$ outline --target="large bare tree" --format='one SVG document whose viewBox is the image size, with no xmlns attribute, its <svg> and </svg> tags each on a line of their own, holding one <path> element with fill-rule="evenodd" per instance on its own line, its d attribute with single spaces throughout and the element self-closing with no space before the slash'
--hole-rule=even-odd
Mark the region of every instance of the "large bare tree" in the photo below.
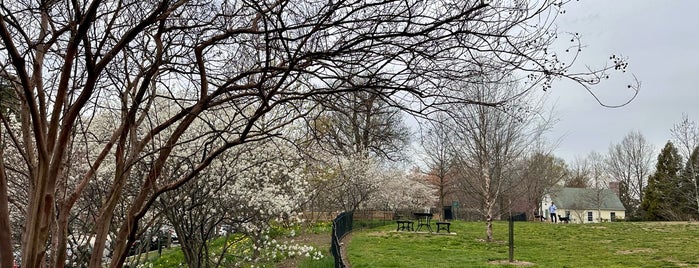
<svg viewBox="0 0 699 268">
<path fill-rule="evenodd" d="M 97 0 L 89 1 L 0 1 L 0 74 L 11 82 L 21 105 L 17 116 L 2 115 L 4 132 L 8 137 L 1 150 L 20 153 L 21 164 L 16 166 L 17 180 L 27 185 L 22 241 L 12 240 L 9 224 L 0 226 L 0 256 L 3 266 L 11 265 L 13 243 L 22 245 L 22 267 L 64 266 L 69 216 L 97 173 L 106 166 L 113 171 L 90 230 L 95 239 L 89 266 L 102 268 L 106 242 L 112 230 L 116 230 L 111 267 L 122 266 L 139 225 L 159 196 L 192 180 L 215 159 L 234 146 L 280 134 L 280 128 L 304 116 L 328 96 L 355 91 L 373 92 L 391 105 L 419 114 L 453 103 L 492 105 L 460 93 L 463 84 L 482 83 L 483 73 L 515 73 L 533 87 L 548 89 L 555 78 L 567 77 L 585 87 L 599 83 L 610 71 L 626 69 L 626 63 L 616 55 L 607 65 L 581 73 L 569 70 L 570 62 L 562 62 L 551 47 L 559 34 L 553 22 L 565 2 L 550 0 L 530 2 L 487 1 L 308 1 L 286 0 L 245 1 L 163 0 Z M 94 128 L 88 118 L 101 113 L 112 114 L 108 136 L 80 155 L 85 165 L 72 170 L 76 131 Z M 333 87 L 339 82 L 367 73 L 386 80 L 371 87 Z M 181 155 L 191 159 L 191 170 L 172 178 L 163 176 L 167 167 L 178 164 Z M 6 175 L 0 174 L 1 203 L 13 200 Z M 193 151 L 185 151 L 191 137 L 205 146 Z M 573 34 L 571 54 L 579 54 L 579 39 Z M 218 122 L 207 127 L 192 127 L 197 120 Z M 9 222 L 9 213 L 0 206 L 0 222 Z M 124 220 L 115 220 L 117 207 Z M 19 129 L 9 125 L 18 121 Z M 193 131 L 202 135 L 184 135 Z"/>
<path fill-rule="evenodd" d="M 404 152 L 410 138 L 409 131 L 403 120 L 404 114 L 400 109 L 392 105 L 383 98 L 384 94 L 376 92 L 352 91 L 331 97 L 326 97 L 322 102 L 323 107 L 318 109 L 319 114 L 312 123 L 313 125 L 315 145 L 333 154 L 348 156 L 360 154 L 387 160 L 399 160 L 404 158 Z M 380 78 L 370 77 L 365 81 L 356 81 L 352 80 L 350 84 L 342 83 L 334 87 L 339 88 L 374 87 L 378 83 L 383 83 Z"/>
<path fill-rule="evenodd" d="M 457 192 L 458 186 L 455 179 L 457 168 L 457 164 L 454 140 L 457 137 L 455 124 L 445 113 L 436 113 L 427 124 L 424 132 L 421 136 L 422 157 L 426 170 L 422 171 L 427 176 L 430 183 L 437 188 L 438 196 L 438 209 L 441 214 L 446 201 L 447 197 L 452 196 Z"/>
<path fill-rule="evenodd" d="M 518 181 L 514 180 L 516 172 L 517 163 L 523 159 L 531 146 L 546 130 L 547 122 L 540 112 L 541 102 L 535 102 L 535 96 L 528 94 L 525 89 L 522 93 L 516 82 L 505 83 L 499 82 L 469 88 L 464 90 L 473 98 L 484 102 L 491 102 L 499 100 L 510 100 L 500 106 L 494 107 L 479 105 L 469 105 L 454 109 L 457 117 L 458 126 L 456 151 L 460 166 L 459 181 L 462 191 L 475 193 L 479 201 L 476 208 L 483 216 L 486 223 L 486 239 L 490 242 L 493 238 L 492 222 L 499 217 L 502 211 L 508 211 L 510 200 L 502 200 L 502 195 L 511 187 L 518 185 Z M 497 204 L 504 204 L 498 208 Z"/>
<path fill-rule="evenodd" d="M 591 181 L 593 180 L 592 173 L 592 164 L 588 158 L 579 155 L 575 156 L 574 160 L 569 164 L 565 179 L 564 180 L 564 186 L 572 188 L 587 188 L 591 187 Z"/>
<path fill-rule="evenodd" d="M 612 179 L 619 182 L 620 198 L 626 208 L 628 217 L 641 217 L 637 213 L 639 207 L 643 200 L 643 190 L 647 184 L 647 177 L 652 173 L 653 163 L 655 156 L 655 150 L 653 145 L 649 143 L 641 133 L 637 131 L 632 131 L 625 136 L 621 143 L 610 146 L 607 161 L 607 169 Z"/>
<path fill-rule="evenodd" d="M 550 194 L 556 185 L 557 185 L 563 180 L 567 173 L 567 168 L 564 160 L 548 152 L 541 150 L 535 150 L 524 159 L 523 167 L 521 173 L 521 181 L 517 192 L 526 200 L 527 210 L 541 216 L 545 215 L 544 210 L 541 206 L 545 194 Z"/>
<path fill-rule="evenodd" d="M 361 206 L 364 207 L 378 192 L 385 170 L 380 170 L 379 165 L 403 159 L 410 135 L 409 130 L 403 121 L 404 113 L 385 99 L 385 94 L 376 86 L 388 83 L 379 76 L 364 72 L 357 74 L 349 74 L 347 79 L 331 85 L 336 89 L 352 89 L 332 96 L 324 96 L 311 121 L 311 134 L 306 146 L 309 156 L 316 159 L 315 165 L 323 169 L 333 170 L 325 173 L 325 179 L 313 180 L 316 197 L 313 203 L 321 205 L 312 208 L 318 210 L 333 210 L 342 209 L 348 211 L 353 211 Z M 356 88 L 374 89 L 368 92 Z"/>
</svg>

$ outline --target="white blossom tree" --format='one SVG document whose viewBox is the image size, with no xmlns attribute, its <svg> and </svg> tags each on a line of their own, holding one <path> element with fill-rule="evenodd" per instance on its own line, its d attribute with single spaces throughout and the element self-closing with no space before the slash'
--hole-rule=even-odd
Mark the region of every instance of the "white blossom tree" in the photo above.
<svg viewBox="0 0 699 268">
<path fill-rule="evenodd" d="M 312 178 L 310 178 L 314 204 L 310 204 L 310 208 L 325 211 L 353 211 L 360 209 L 399 210 L 430 206 L 434 206 L 435 194 L 434 189 L 423 176 L 418 176 L 414 174 L 406 174 L 404 168 L 394 165 L 379 158 L 370 156 L 366 153 L 360 153 L 347 156 L 331 154 L 321 148 L 321 152 L 314 152 L 316 159 L 310 162 Z"/>
<path fill-rule="evenodd" d="M 200 174 L 199 178 L 161 196 L 160 203 L 168 222 L 172 224 L 180 240 L 188 267 L 218 267 L 226 250 L 221 251 L 219 256 L 213 257 L 214 253 L 209 251 L 208 240 L 216 236 L 219 226 L 226 225 L 230 229 L 225 231 L 237 233 L 256 240 L 258 246 L 265 244 L 257 241 L 269 227 L 268 223 L 273 220 L 286 221 L 293 217 L 307 200 L 309 193 L 307 181 L 303 172 L 304 166 L 300 161 L 299 153 L 285 141 L 278 140 L 247 144 L 226 153 L 226 155 L 214 161 L 207 171 Z"/>
<path fill-rule="evenodd" d="M 343 155 L 339 155 L 325 154 L 323 163 L 317 163 L 316 168 L 326 169 L 325 175 L 322 176 L 322 180 L 315 182 L 325 185 L 321 188 L 316 187 L 321 195 L 319 198 L 327 202 L 331 210 L 340 211 L 354 211 L 365 206 L 369 200 L 371 200 L 381 187 L 385 179 L 380 168 L 377 159 L 370 157 L 365 153 L 360 153 L 347 156 Z"/>
<path fill-rule="evenodd" d="M 367 207 L 377 209 L 396 211 L 414 210 L 418 208 L 430 207 L 437 203 L 437 192 L 435 188 L 427 182 L 426 178 L 420 174 L 415 172 L 409 173 L 394 168 L 385 171 L 382 175 L 384 178 L 376 193 L 367 203 Z"/>
</svg>

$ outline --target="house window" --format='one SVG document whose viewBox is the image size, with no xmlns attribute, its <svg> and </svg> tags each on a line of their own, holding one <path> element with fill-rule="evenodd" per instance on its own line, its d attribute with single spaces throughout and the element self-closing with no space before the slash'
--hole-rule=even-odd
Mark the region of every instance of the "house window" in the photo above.
<svg viewBox="0 0 699 268">
<path fill-rule="evenodd" d="M 587 214 L 587 220 L 590 222 L 594 221 L 593 220 L 593 213 L 592 211 L 588 211 Z"/>
<path fill-rule="evenodd" d="M 610 212 L 610 221 L 614 222 L 615 220 L 615 212 Z"/>
</svg>

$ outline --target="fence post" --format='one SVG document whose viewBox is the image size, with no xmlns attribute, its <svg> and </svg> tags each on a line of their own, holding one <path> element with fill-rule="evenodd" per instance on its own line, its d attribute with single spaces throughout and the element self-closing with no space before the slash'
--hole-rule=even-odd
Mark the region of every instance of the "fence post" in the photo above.
<svg viewBox="0 0 699 268">
<path fill-rule="evenodd" d="M 514 260 L 514 218 L 515 217 L 511 216 L 509 218 L 509 235 L 508 239 L 509 253 L 509 262 L 513 262 Z"/>
</svg>

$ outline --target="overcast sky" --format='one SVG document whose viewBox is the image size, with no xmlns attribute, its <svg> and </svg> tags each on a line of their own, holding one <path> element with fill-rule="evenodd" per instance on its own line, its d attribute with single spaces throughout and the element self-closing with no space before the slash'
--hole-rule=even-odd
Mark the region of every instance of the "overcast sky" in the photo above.
<svg viewBox="0 0 699 268">
<path fill-rule="evenodd" d="M 656 145 L 657 153 L 670 137 L 670 128 L 681 120 L 684 112 L 691 120 L 699 121 L 699 28 L 699 0 L 584 0 L 570 2 L 566 7 L 566 13 L 558 18 L 557 22 L 560 31 L 581 33 L 583 43 L 587 46 L 578 62 L 593 66 L 601 64 L 613 54 L 621 54 L 629 58 L 629 69 L 642 83 L 640 93 L 634 101 L 624 107 L 612 109 L 603 107 L 582 87 L 563 82 L 556 83 L 548 95 L 549 103 L 555 103 L 555 110 L 559 121 L 552 129 L 551 138 L 562 137 L 554 153 L 570 163 L 577 155 L 583 157 L 593 150 L 606 155 L 610 143 L 619 143 L 626 134 L 633 130 L 639 130 L 648 141 Z M 602 100 L 611 105 L 623 102 L 632 93 L 622 85 L 630 81 L 630 77 L 619 76 L 613 81 L 596 86 L 595 91 Z"/>
</svg>

